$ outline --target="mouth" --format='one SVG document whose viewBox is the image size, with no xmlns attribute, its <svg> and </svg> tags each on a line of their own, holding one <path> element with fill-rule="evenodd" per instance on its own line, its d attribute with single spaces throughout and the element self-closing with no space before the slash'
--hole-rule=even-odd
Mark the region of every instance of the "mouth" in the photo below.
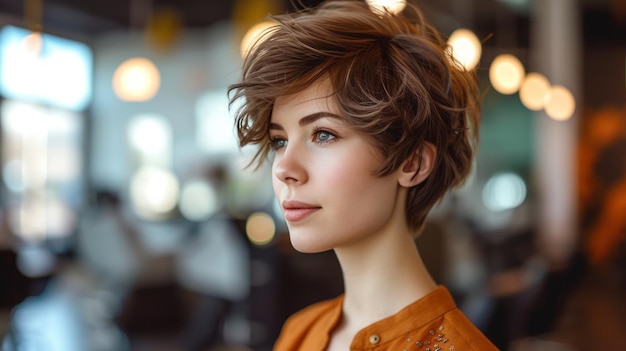
<svg viewBox="0 0 626 351">
<path fill-rule="evenodd" d="M 305 219 L 322 208 L 322 207 L 298 201 L 286 201 L 288 200 L 282 202 L 283 213 L 286 221 L 291 222 L 296 222 Z"/>
</svg>

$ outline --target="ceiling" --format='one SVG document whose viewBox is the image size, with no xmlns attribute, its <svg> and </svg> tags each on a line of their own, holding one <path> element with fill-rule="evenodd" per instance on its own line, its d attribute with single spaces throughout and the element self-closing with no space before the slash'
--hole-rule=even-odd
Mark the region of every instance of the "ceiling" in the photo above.
<svg viewBox="0 0 626 351">
<path fill-rule="evenodd" d="M 250 3 L 254 0 L 58 0 L 0 0 L 0 18 L 10 18 L 14 22 L 23 22 L 25 4 L 42 2 L 43 24 L 48 31 L 86 38 L 90 38 L 112 31 L 127 30 L 133 27 L 139 27 L 147 20 L 141 17 L 147 10 L 168 8 L 177 10 L 185 28 L 207 27 L 216 22 L 231 19 L 236 2 L 245 2 Z M 439 29 L 445 32 L 448 27 L 463 25 L 473 29 L 484 38 L 492 33 L 507 33 L 508 44 L 523 47 L 528 46 L 528 27 L 533 18 L 529 17 L 531 0 L 409 0 L 418 4 L 435 23 Z M 571 0 L 580 2 L 583 15 L 582 19 L 585 44 L 596 45 L 618 45 L 626 48 L 626 0 Z M 297 3 L 309 6 L 318 4 L 322 0 L 262 0 L 276 2 L 284 10 L 294 9 L 292 4 Z"/>
</svg>

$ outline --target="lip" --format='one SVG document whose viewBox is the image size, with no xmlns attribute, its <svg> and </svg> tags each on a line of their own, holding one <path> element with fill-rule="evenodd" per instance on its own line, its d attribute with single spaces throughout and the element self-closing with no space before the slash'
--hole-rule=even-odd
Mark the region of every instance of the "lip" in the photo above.
<svg viewBox="0 0 626 351">
<path fill-rule="evenodd" d="M 282 202 L 283 213 L 286 220 L 290 222 L 296 222 L 304 219 L 321 209 L 321 207 L 307 203 L 293 200 L 286 200 Z"/>
</svg>

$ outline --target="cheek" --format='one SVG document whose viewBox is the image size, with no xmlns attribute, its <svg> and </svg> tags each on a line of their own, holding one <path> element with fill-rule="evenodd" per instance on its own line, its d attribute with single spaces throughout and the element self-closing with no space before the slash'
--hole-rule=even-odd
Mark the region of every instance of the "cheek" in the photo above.
<svg viewBox="0 0 626 351">
<path fill-rule="evenodd" d="M 361 155 L 353 153 L 347 158 L 341 160 L 330 165 L 327 173 L 325 174 L 323 182 L 333 189 L 338 193 L 351 198 L 352 202 L 362 201 L 368 206 L 379 201 L 386 203 L 394 198 L 397 183 L 393 177 L 379 177 L 375 174 L 378 164 L 373 155 L 362 153 Z"/>
<path fill-rule="evenodd" d="M 341 192 L 345 191 L 353 187 L 353 181 L 355 180 L 355 176 L 359 176 L 362 174 L 363 170 L 355 168 L 355 164 L 351 164 L 350 160 L 344 159 L 327 159 L 326 162 L 320 163 L 317 167 L 318 178 L 319 184 L 327 188 L 331 188 Z"/>
<path fill-rule="evenodd" d="M 366 191 L 372 186 L 375 181 L 374 176 L 371 175 L 373 171 L 371 165 L 367 162 L 360 162 L 357 155 L 351 155 L 351 157 L 338 159 L 333 162 L 328 162 L 320 166 L 325 170 L 321 172 L 320 180 L 320 184 L 339 193 L 346 194 L 358 195 Z"/>
</svg>

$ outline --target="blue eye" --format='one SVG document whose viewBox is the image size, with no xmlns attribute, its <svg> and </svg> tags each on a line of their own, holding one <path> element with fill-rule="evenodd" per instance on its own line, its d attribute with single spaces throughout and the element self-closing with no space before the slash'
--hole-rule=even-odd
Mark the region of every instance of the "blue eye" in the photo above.
<svg viewBox="0 0 626 351">
<path fill-rule="evenodd" d="M 277 150 L 286 146 L 287 144 L 287 140 L 283 138 L 276 137 L 270 139 L 270 146 L 272 150 Z"/>
<path fill-rule="evenodd" d="M 315 130 L 312 135 L 313 139 L 314 142 L 322 144 L 325 143 L 333 141 L 336 137 L 333 133 L 323 130 Z"/>
</svg>

